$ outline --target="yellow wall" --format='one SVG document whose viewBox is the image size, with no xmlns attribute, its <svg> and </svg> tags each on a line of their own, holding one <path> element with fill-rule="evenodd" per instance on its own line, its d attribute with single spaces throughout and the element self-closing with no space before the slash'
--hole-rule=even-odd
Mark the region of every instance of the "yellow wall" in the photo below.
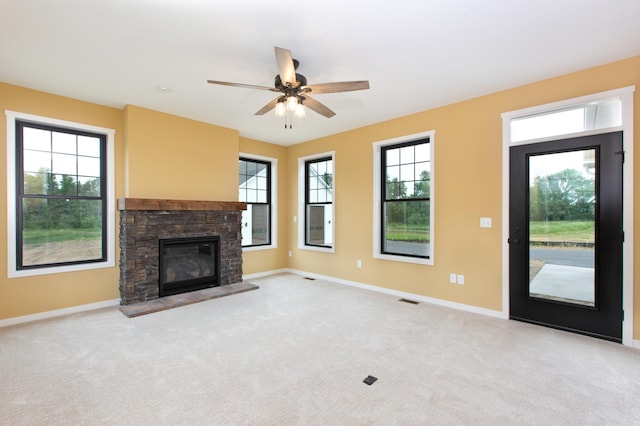
<svg viewBox="0 0 640 426">
<path fill-rule="evenodd" d="M 0 174 L 2 181 L 0 188 L 0 319 L 8 318 L 80 305 L 119 298 L 118 283 L 119 271 L 116 267 L 77 272 L 7 279 L 7 224 L 6 152 L 6 143 L 15 143 L 6 139 L 6 121 L 3 113 L 0 123 L 0 139 L 3 143 L 0 152 Z M 121 197 L 123 193 L 122 173 L 123 169 L 123 123 L 121 110 L 115 109 L 0 83 L 0 110 L 7 110 L 115 129 L 115 144 L 116 194 Z"/>
<path fill-rule="evenodd" d="M 130 105 L 124 109 L 127 133 L 126 159 L 127 163 L 126 176 L 127 183 L 126 196 L 132 198 L 180 199 L 197 200 L 238 201 L 238 187 L 228 182 L 237 182 L 239 144 L 237 131 Z"/>
<path fill-rule="evenodd" d="M 237 131 L 130 105 L 123 110 L 115 109 L 6 84 L 0 83 L 0 109 L 13 111 L 115 129 L 115 165 L 116 197 L 233 201 L 237 200 L 238 157 L 241 141 Z M 119 267 L 76 272 L 8 279 L 6 263 L 7 255 L 7 189 L 4 183 L 0 188 L 0 259 L 6 260 L 0 263 L 0 320 L 115 299 L 119 298 Z M 286 224 L 282 217 L 279 227 L 281 245 L 279 249 L 248 253 L 244 260 L 244 273 L 249 274 L 284 268 L 286 264 Z M 280 146 L 242 138 L 242 152 L 277 158 L 281 164 L 279 202 L 286 204 L 286 148 Z M 6 148 L 0 151 L 0 175 L 6 176 Z M 6 119 L 0 121 L 0 136 L 6 145 L 6 127 Z M 116 248 L 118 239 L 118 217 L 116 212 Z M 116 263 L 120 260 L 116 250 Z"/>
<path fill-rule="evenodd" d="M 116 129 L 116 196 L 120 197 L 237 200 L 237 160 L 239 152 L 278 158 L 279 249 L 244 253 L 244 274 L 290 268 L 422 295 L 499 311 L 502 305 L 502 233 L 502 130 L 501 113 L 514 110 L 632 85 L 640 86 L 640 56 L 630 59 L 454 104 L 297 145 L 284 147 L 239 137 L 235 131 L 130 105 L 122 111 L 0 83 L 0 108 Z M 372 235 L 373 223 L 373 142 L 420 132 L 435 129 L 434 195 L 435 209 L 434 267 L 373 259 Z M 0 265 L 0 319 L 117 298 L 118 268 L 8 280 L 5 262 Z M 297 215 L 297 158 L 335 150 L 335 179 L 336 237 L 334 254 L 297 249 L 297 226 L 291 219 Z M 0 256 L 6 260 L 6 186 L 0 187 Z M 635 278 L 634 327 L 636 339 L 640 338 L 640 285 Z M 635 264 L 640 264 L 640 215 L 635 215 L 633 240 L 636 244 Z M 449 273 L 465 274 L 465 286 L 449 285 Z M 635 95 L 635 129 L 640 132 L 640 106 L 638 90 Z M 479 227 L 479 217 L 493 217 L 493 227 L 485 230 Z M 4 148 L 0 153 L 0 174 L 6 175 L 6 152 Z M 640 200 L 640 176 L 634 171 L 635 198 Z M 635 149 L 634 156 L 637 171 L 640 166 L 640 150 Z M 6 139 L 5 120 L 0 123 L 0 138 Z M 358 258 L 364 263 L 360 270 L 355 266 Z"/>
<path fill-rule="evenodd" d="M 277 177 L 277 199 L 271 200 L 278 208 L 277 220 L 278 236 L 278 246 L 276 249 L 247 251 L 243 251 L 243 274 L 248 275 L 268 271 L 272 271 L 282 269 L 287 267 L 288 234 L 288 228 L 289 222 L 286 214 L 288 210 L 288 195 L 287 193 L 289 176 L 287 172 L 287 151 L 286 147 L 262 142 L 240 137 L 240 152 L 246 154 L 250 154 L 277 159 L 278 174 Z"/>
<path fill-rule="evenodd" d="M 502 309 L 502 215 L 502 113 L 510 111 L 633 85 L 639 87 L 635 94 L 635 130 L 640 132 L 640 56 L 630 59 L 489 95 L 293 146 L 288 149 L 289 195 L 289 216 L 297 215 L 297 165 L 299 157 L 335 150 L 335 183 L 336 237 L 334 254 L 297 249 L 297 229 L 292 226 L 288 242 L 294 254 L 289 263 L 290 268 L 417 294 L 498 311 Z M 434 192 L 435 212 L 434 267 L 373 259 L 373 190 L 373 142 L 435 129 Z M 640 286 L 636 267 L 634 283 L 634 327 L 636 340 L 640 335 Z M 640 266 L 640 215 L 636 214 L 634 222 L 635 264 Z M 634 151 L 636 170 L 634 174 L 635 200 L 640 192 L 640 149 Z M 449 284 L 449 273 L 465 274 L 465 286 Z M 493 227 L 489 229 L 479 227 L 479 217 L 493 217 Z M 356 267 L 357 258 L 363 261 L 362 270 Z"/>
</svg>

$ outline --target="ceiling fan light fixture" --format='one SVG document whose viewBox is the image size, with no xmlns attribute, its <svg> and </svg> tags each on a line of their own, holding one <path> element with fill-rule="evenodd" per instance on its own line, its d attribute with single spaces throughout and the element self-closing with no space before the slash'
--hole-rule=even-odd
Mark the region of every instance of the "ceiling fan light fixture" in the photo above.
<svg viewBox="0 0 640 426">
<path fill-rule="evenodd" d="M 294 112 L 295 111 L 298 104 L 298 98 L 295 96 L 289 96 L 287 99 L 287 109 L 292 112 Z"/>
<path fill-rule="evenodd" d="M 306 77 L 296 72 L 299 62 L 293 58 L 291 52 L 287 49 L 275 47 L 276 60 L 278 67 L 278 73 L 274 79 L 274 87 L 270 87 L 213 80 L 206 80 L 210 84 L 262 90 L 278 93 L 278 97 L 271 100 L 253 115 L 261 116 L 274 109 L 276 117 L 285 117 L 285 128 L 292 128 L 291 121 L 292 117 L 306 117 L 306 106 L 312 111 L 329 119 L 337 114 L 318 101 L 307 95 L 310 94 L 317 94 L 347 92 L 370 89 L 368 80 L 334 82 L 308 85 Z"/>
</svg>

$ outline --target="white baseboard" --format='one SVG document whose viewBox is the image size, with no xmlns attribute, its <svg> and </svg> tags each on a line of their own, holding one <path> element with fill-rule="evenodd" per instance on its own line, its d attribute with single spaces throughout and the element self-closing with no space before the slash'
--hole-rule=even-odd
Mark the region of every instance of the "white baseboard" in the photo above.
<svg viewBox="0 0 640 426">
<path fill-rule="evenodd" d="M 483 315 L 503 319 L 508 319 L 508 315 L 502 312 L 474 306 L 470 305 L 462 304 L 415 294 L 357 282 L 345 280 L 327 276 L 291 269 L 285 271 L 298 275 L 324 280 L 386 294 L 398 297 L 417 301 L 451 308 L 459 310 Z"/>
<path fill-rule="evenodd" d="M 287 269 L 280 269 L 278 270 L 274 270 L 263 272 L 245 275 L 243 275 L 243 280 L 248 280 L 265 277 L 275 275 L 281 273 L 286 273 L 290 271 Z"/>
<path fill-rule="evenodd" d="M 114 299 L 105 301 L 82 305 L 34 314 L 16 317 L 0 320 L 0 328 L 3 327 L 19 324 L 51 318 L 76 313 L 93 310 L 108 307 L 120 305 L 120 299 Z"/>
</svg>

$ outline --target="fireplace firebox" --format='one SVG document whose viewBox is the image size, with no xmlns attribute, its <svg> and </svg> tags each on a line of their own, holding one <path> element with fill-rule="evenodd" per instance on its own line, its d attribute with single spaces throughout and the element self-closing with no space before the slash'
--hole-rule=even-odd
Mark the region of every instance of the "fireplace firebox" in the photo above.
<svg viewBox="0 0 640 426">
<path fill-rule="evenodd" d="M 159 296 L 161 297 L 218 286 L 220 285 L 219 248 L 220 244 L 220 236 L 205 236 L 201 237 L 159 239 Z"/>
</svg>

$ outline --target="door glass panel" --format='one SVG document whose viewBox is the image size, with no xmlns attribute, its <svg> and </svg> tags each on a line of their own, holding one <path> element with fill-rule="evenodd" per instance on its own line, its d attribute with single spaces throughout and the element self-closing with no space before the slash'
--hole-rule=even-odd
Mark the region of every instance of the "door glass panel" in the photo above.
<svg viewBox="0 0 640 426">
<path fill-rule="evenodd" d="M 544 299 L 589 306 L 595 306 L 595 276 L 594 272 L 595 248 L 595 212 L 597 195 L 595 190 L 596 164 L 596 149 L 588 149 L 565 152 L 529 156 L 529 297 Z"/>
</svg>

